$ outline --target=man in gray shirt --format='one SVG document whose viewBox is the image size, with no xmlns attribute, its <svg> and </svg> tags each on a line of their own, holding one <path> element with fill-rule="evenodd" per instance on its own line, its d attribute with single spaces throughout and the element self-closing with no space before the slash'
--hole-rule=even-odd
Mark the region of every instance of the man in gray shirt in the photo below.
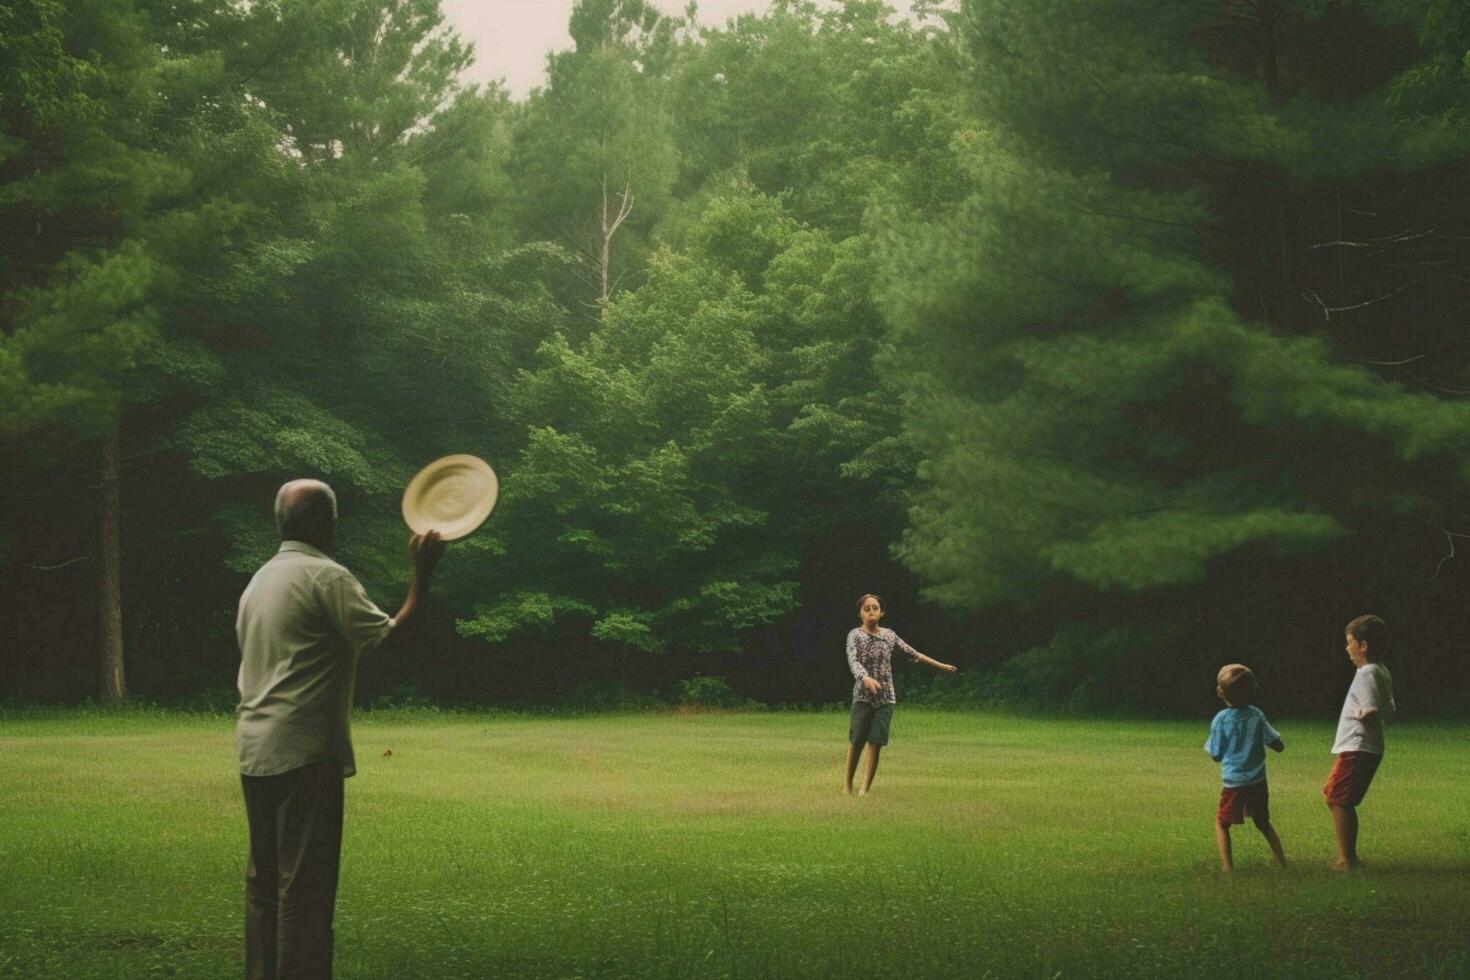
<svg viewBox="0 0 1470 980">
<path fill-rule="evenodd" d="M 410 539 L 414 575 L 403 607 L 392 619 L 370 601 L 354 576 L 330 558 L 337 516 L 335 493 L 319 480 L 296 480 L 283 485 L 276 498 L 275 515 L 282 542 L 278 553 L 257 571 L 240 599 L 236 633 L 241 652 L 236 735 L 250 838 L 250 853 L 246 876 L 246 977 L 331 977 L 333 916 L 342 836 L 344 778 L 356 772 L 349 723 L 358 657 L 419 617 L 443 545 L 436 530 Z"/>
</svg>

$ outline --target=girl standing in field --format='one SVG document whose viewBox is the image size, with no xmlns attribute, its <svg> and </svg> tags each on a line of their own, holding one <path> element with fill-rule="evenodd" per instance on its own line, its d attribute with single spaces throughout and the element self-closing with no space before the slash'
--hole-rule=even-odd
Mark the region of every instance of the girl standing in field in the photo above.
<svg viewBox="0 0 1470 980">
<path fill-rule="evenodd" d="M 956 667 L 930 658 L 911 647 L 889 629 L 878 627 L 883 611 L 880 597 L 867 593 L 858 602 L 861 625 L 848 633 L 846 645 L 847 661 L 855 679 L 851 712 L 844 787 L 844 793 L 852 794 L 854 777 L 863 745 L 867 744 L 868 760 L 860 795 L 868 794 L 877 770 L 881 747 L 887 744 L 896 699 L 891 666 L 892 653 L 896 647 L 917 662 L 951 673 L 956 671 Z"/>
</svg>

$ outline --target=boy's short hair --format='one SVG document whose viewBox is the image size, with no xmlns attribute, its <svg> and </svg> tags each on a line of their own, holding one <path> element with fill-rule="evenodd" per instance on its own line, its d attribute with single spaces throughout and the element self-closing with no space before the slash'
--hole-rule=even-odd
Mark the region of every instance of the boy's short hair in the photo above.
<svg viewBox="0 0 1470 980">
<path fill-rule="evenodd" d="M 1221 668 L 1217 675 L 1217 694 L 1229 707 L 1241 707 L 1250 705 L 1255 690 L 1256 682 L 1253 672 L 1247 667 L 1241 664 L 1228 664 Z"/>
<path fill-rule="evenodd" d="M 1379 661 L 1389 651 L 1389 637 L 1387 624 L 1381 617 L 1374 615 L 1362 615 L 1349 622 L 1345 628 L 1345 632 L 1351 635 L 1358 641 L 1367 645 L 1367 659 L 1371 661 Z"/>
</svg>

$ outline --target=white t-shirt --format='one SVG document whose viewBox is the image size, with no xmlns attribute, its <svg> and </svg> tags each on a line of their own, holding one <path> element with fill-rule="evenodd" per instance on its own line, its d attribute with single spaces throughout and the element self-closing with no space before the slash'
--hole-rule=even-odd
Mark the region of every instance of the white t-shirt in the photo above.
<svg viewBox="0 0 1470 980">
<path fill-rule="evenodd" d="M 1347 693 L 1338 726 L 1332 752 L 1336 754 L 1347 752 L 1365 752 L 1380 755 L 1384 754 L 1383 722 L 1394 715 L 1396 706 L 1393 695 L 1392 680 L 1388 670 L 1382 664 L 1370 662 L 1358 669 Z M 1376 713 L 1364 720 L 1362 715 L 1375 709 Z"/>
</svg>

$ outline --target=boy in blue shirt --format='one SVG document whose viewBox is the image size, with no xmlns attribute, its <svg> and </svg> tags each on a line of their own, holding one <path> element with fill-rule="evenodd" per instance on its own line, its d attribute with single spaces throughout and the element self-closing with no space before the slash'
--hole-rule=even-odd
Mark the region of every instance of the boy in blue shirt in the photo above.
<svg viewBox="0 0 1470 980">
<path fill-rule="evenodd" d="M 1233 870 L 1230 824 L 1242 824 L 1248 815 L 1267 841 L 1278 865 L 1284 868 L 1286 863 L 1280 839 L 1270 822 L 1264 748 L 1268 746 L 1279 753 L 1284 750 L 1284 743 L 1261 711 L 1251 703 L 1255 692 L 1255 678 L 1250 669 L 1240 664 L 1230 664 L 1221 668 L 1217 676 L 1217 694 L 1227 706 L 1213 718 L 1205 751 L 1221 765 L 1222 789 L 1216 817 L 1216 834 L 1223 873 L 1228 874 Z"/>
</svg>

